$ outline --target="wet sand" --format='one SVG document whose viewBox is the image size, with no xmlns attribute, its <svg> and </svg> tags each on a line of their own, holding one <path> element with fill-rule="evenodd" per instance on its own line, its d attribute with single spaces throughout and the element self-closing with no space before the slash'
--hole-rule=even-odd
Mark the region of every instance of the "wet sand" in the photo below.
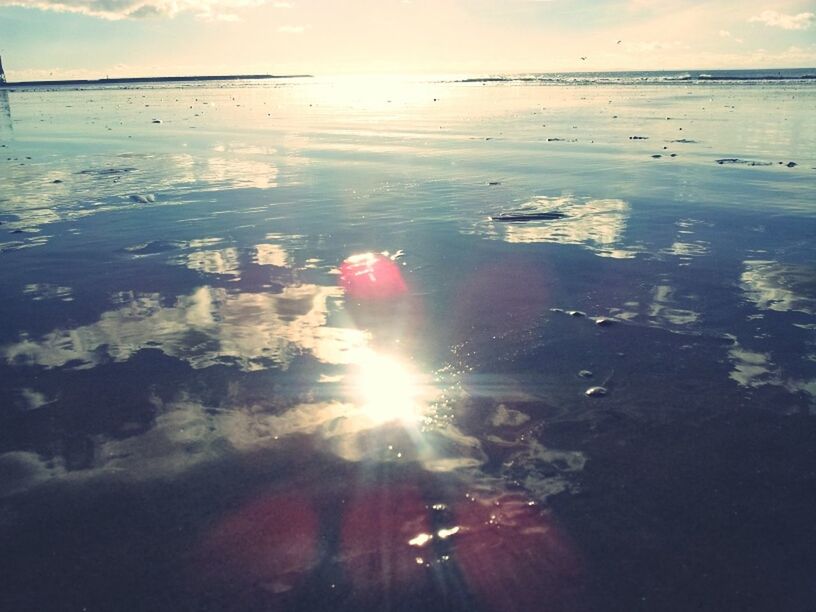
<svg viewBox="0 0 816 612">
<path fill-rule="evenodd" d="M 319 80 L 288 83 L 1 92 L 0 98 L 0 537 L 4 543 L 0 603 L 4 609 L 262 610 L 365 609 L 494 610 L 805 610 L 813 607 L 816 539 L 809 503 L 814 484 L 816 279 L 815 258 L 816 85 L 807 82 L 594 84 Z"/>
</svg>

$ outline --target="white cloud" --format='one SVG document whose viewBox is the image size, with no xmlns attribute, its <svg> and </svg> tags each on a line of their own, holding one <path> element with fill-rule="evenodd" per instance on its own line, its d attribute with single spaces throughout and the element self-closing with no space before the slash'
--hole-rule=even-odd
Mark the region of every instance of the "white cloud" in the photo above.
<svg viewBox="0 0 816 612">
<path fill-rule="evenodd" d="M 759 14 L 750 18 L 748 22 L 759 22 L 772 27 L 777 27 L 788 30 L 804 30 L 810 28 L 814 21 L 814 13 L 810 12 L 805 12 L 794 15 L 790 15 L 770 10 L 765 10 Z"/>
<path fill-rule="evenodd" d="M 242 19 L 237 15 L 229 13 L 218 14 L 199 14 L 198 16 L 202 18 L 215 21 L 230 22 L 238 22 Z"/>
<path fill-rule="evenodd" d="M 688 48 L 679 41 L 667 41 L 651 40 L 649 41 L 636 41 L 625 43 L 624 47 L 628 52 L 643 53 L 648 53 L 663 50 L 674 50 Z"/>
<path fill-rule="evenodd" d="M 721 30 L 720 29 L 719 34 L 720 37 L 733 40 L 738 43 L 742 43 L 744 39 L 733 36 L 733 35 L 730 31 L 726 30 Z"/>
<path fill-rule="evenodd" d="M 236 9 L 265 5 L 269 0 L 0 0 L 0 6 L 17 6 L 62 12 L 78 13 L 110 20 L 118 20 L 130 18 L 173 17 L 181 13 L 192 13 L 200 18 L 212 20 L 235 21 L 239 19 L 232 11 Z"/>
<path fill-rule="evenodd" d="M 281 33 L 301 34 L 305 31 L 305 27 L 300 25 L 285 25 L 278 27 L 277 31 Z"/>
</svg>

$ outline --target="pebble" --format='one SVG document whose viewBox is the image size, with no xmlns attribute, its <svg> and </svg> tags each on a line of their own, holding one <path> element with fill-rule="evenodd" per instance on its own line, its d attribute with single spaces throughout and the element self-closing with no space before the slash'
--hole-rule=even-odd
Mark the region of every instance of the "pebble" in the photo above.
<svg viewBox="0 0 816 612">
<path fill-rule="evenodd" d="M 609 391 L 605 387 L 599 386 L 594 386 L 596 387 L 591 387 L 585 391 L 585 395 L 589 397 L 603 397 L 607 395 Z"/>
<path fill-rule="evenodd" d="M 153 119 L 152 122 L 154 124 L 161 124 L 162 122 L 162 120 L 160 119 Z"/>
<path fill-rule="evenodd" d="M 546 212 L 529 212 L 507 213 L 503 213 L 489 217 L 492 221 L 503 222 L 519 222 L 545 220 L 555 220 L 564 218 L 566 216 L 564 213 L 557 211 L 550 211 Z"/>
<path fill-rule="evenodd" d="M 752 166 L 767 166 L 772 165 L 771 162 L 766 162 L 751 160 L 746 160 L 738 158 L 723 158 L 715 160 L 717 164 L 721 165 L 726 164 L 740 164 Z"/>
</svg>

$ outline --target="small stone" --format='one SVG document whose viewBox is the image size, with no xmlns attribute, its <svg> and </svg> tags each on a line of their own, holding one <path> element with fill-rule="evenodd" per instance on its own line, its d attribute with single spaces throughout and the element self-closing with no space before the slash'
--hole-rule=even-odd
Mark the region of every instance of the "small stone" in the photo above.
<svg viewBox="0 0 816 612">
<path fill-rule="evenodd" d="M 654 154 L 650 157 L 657 159 L 657 158 L 661 158 L 663 156 L 660 154 Z"/>
<path fill-rule="evenodd" d="M 162 122 L 162 120 L 160 119 L 153 119 L 152 122 L 154 124 L 161 124 Z"/>
<path fill-rule="evenodd" d="M 790 161 L 786 164 L 785 164 L 788 168 L 792 168 L 798 165 L 796 164 L 798 163 L 791 161 Z"/>
<path fill-rule="evenodd" d="M 54 184 L 58 184 L 63 183 L 63 181 L 59 179 L 56 179 L 51 182 Z"/>
<path fill-rule="evenodd" d="M 585 391 L 585 395 L 589 397 L 603 397 L 607 395 L 609 391 L 605 387 L 599 386 L 594 386 L 596 387 L 591 387 Z"/>
</svg>

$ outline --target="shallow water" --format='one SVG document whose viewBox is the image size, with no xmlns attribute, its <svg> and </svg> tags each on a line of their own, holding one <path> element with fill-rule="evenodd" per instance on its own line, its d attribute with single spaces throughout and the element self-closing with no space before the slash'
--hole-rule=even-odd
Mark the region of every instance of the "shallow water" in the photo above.
<svg viewBox="0 0 816 612">
<path fill-rule="evenodd" d="M 113 610 L 428 609 L 449 610 L 805 610 L 815 606 L 816 531 L 812 524 L 816 395 L 816 82 L 545 84 L 341 79 L 278 83 L 0 91 L 0 514 L 3 609 Z M 537 217 L 515 223 L 490 220 L 501 213 Z"/>
</svg>

